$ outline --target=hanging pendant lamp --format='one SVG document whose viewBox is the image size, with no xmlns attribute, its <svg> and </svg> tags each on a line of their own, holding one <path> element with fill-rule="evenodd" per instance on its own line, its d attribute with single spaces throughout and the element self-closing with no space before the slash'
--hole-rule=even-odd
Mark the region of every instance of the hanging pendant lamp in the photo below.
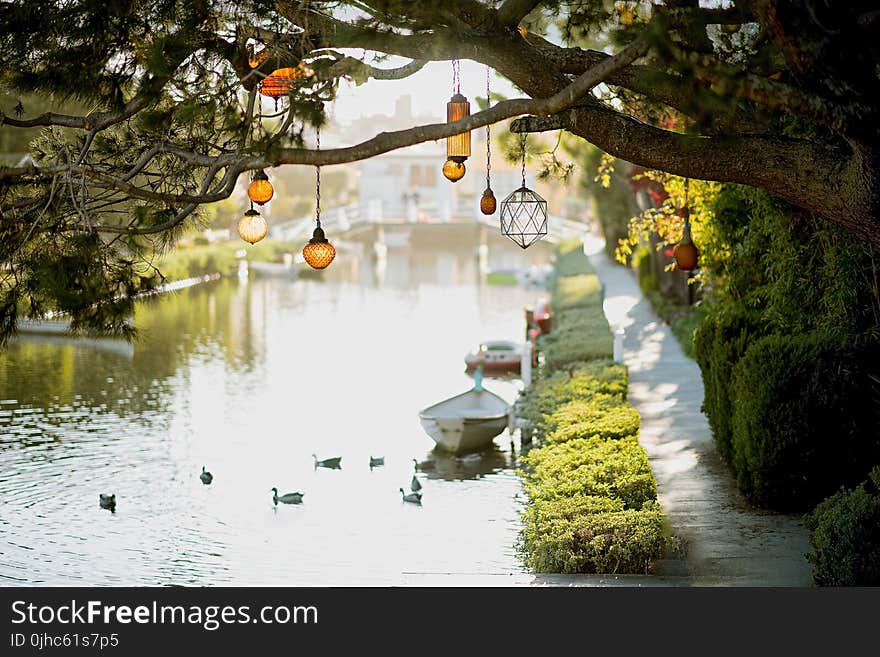
<svg viewBox="0 0 880 657">
<path fill-rule="evenodd" d="M 269 201 L 274 195 L 274 188 L 268 177 L 261 168 L 254 175 L 248 189 L 248 197 L 255 203 L 262 205 Z"/>
<path fill-rule="evenodd" d="M 698 258 L 699 252 L 692 239 L 689 213 L 688 190 L 690 181 L 686 178 L 684 190 L 684 206 L 682 212 L 684 223 L 681 240 L 674 246 L 673 255 L 676 264 L 676 268 L 688 272 L 695 270 L 698 266 Z"/>
<path fill-rule="evenodd" d="M 316 225 L 312 237 L 302 250 L 303 256 L 308 265 L 317 270 L 324 269 L 330 265 L 336 255 L 336 251 L 332 244 L 327 240 L 320 221 L 320 165 L 316 165 Z M 317 134 L 316 147 L 320 151 L 320 133 Z"/>
<path fill-rule="evenodd" d="M 547 202 L 538 194 L 526 187 L 526 136 L 524 132 L 520 137 L 520 143 L 522 159 L 522 186 L 506 197 L 501 204 L 501 232 L 519 246 L 524 249 L 548 234 L 548 223 Z"/>
<path fill-rule="evenodd" d="M 247 211 L 239 222 L 237 227 L 239 235 L 243 240 L 251 244 L 261 241 L 266 235 L 268 231 L 268 222 L 252 207 Z"/>
<path fill-rule="evenodd" d="M 491 187 L 490 173 L 491 169 L 491 128 L 487 123 L 486 130 L 486 188 L 483 192 L 480 202 L 480 210 L 485 215 L 492 215 L 496 210 L 497 202 Z M 487 65 L 486 72 L 487 109 L 491 106 L 490 86 L 490 70 Z"/>
<path fill-rule="evenodd" d="M 469 130 L 446 138 L 447 160 L 443 168 L 443 174 L 448 180 L 455 182 L 461 179 L 466 171 L 464 163 L 471 154 L 471 135 Z M 460 93 L 460 77 L 458 60 L 453 60 L 453 85 L 454 93 L 447 105 L 447 124 L 470 116 L 470 104 L 466 97 Z"/>
</svg>

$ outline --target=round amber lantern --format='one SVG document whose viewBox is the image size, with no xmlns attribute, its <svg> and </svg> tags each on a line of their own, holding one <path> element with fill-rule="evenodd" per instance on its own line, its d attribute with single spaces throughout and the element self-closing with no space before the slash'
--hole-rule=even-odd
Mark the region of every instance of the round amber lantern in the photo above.
<svg viewBox="0 0 880 657">
<path fill-rule="evenodd" d="M 302 253 L 305 260 L 312 268 L 320 270 L 329 266 L 335 257 L 336 251 L 332 244 L 326 238 L 323 230 L 319 225 L 314 231 L 313 236 L 310 240 L 304 247 Z"/>
<path fill-rule="evenodd" d="M 256 210 L 249 209 L 238 223 L 238 233 L 243 240 L 251 244 L 258 242 L 264 238 L 268 231 L 268 225 L 266 221 Z"/>
<path fill-rule="evenodd" d="M 452 182 L 456 182 L 465 176 L 466 169 L 463 162 L 458 162 L 452 159 L 448 159 L 445 163 L 442 169 L 444 177 Z"/>
<path fill-rule="evenodd" d="M 262 205 L 271 200 L 274 194 L 274 188 L 264 171 L 260 170 L 254 176 L 248 188 L 248 197 L 255 203 Z"/>
</svg>

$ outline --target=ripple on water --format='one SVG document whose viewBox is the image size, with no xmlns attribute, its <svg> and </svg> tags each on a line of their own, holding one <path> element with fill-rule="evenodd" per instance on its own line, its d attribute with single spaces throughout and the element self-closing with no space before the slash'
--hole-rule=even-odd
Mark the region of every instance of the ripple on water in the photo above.
<svg viewBox="0 0 880 657">
<path fill-rule="evenodd" d="M 455 253 L 448 256 L 459 264 L 436 268 L 471 277 L 454 285 L 426 285 L 420 291 L 315 282 L 255 281 L 242 285 L 235 281 L 189 289 L 156 302 L 143 317 L 146 331 L 131 357 L 61 344 L 15 343 L 0 362 L 0 547 L 0 582 L 12 584 L 77 585 L 210 585 L 383 584 L 400 582 L 405 572 L 489 573 L 522 571 L 513 548 L 519 528 L 520 488 L 506 434 L 497 440 L 501 447 L 474 464 L 436 456 L 437 469 L 419 473 L 425 498 L 422 509 L 401 503 L 398 488 L 410 484 L 413 457 L 425 461 L 433 444 L 418 426 L 417 409 L 471 386 L 463 372 L 462 357 L 478 339 L 517 339 L 521 332 L 521 307 L 532 301 L 532 294 L 515 288 L 476 288 L 474 262 Z M 301 507 L 272 505 L 270 487 L 307 493 Z M 342 471 L 314 470 L 310 454 L 344 457 Z M 98 507 L 98 493 L 116 493 L 116 513 Z M 515 383 L 487 381 L 487 385 L 512 401 Z M 216 475 L 213 485 L 203 486 L 197 477 L 203 463 Z M 369 455 L 385 455 L 387 466 L 369 471 Z M 392 271 L 409 271 L 418 258 Z"/>
</svg>

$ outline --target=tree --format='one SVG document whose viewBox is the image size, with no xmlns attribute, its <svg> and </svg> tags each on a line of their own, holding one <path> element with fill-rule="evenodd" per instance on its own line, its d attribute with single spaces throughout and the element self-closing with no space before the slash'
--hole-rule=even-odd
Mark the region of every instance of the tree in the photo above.
<svg viewBox="0 0 880 657">
<path fill-rule="evenodd" d="M 283 1 L 163 0 L 80 0 L 63 3 L 8 2 L 0 4 L 0 84 L 13 93 L 38 93 L 59 103 L 72 99 L 94 110 L 85 114 L 27 113 L 27 108 L 0 117 L 4 129 L 44 129 L 32 145 L 35 165 L 0 168 L 0 260 L 4 265 L 0 302 L 0 340 L 14 332 L 16 316 L 56 309 L 71 313 L 76 327 L 126 331 L 125 317 L 135 295 L 156 283 L 150 254 L 172 244 L 176 236 L 199 218 L 198 207 L 229 197 L 240 175 L 267 166 L 340 164 L 518 116 L 511 130 L 524 132 L 563 129 L 632 164 L 683 176 L 757 186 L 846 227 L 865 240 L 880 245 L 880 181 L 878 81 L 880 12 L 871 1 L 741 0 L 702 4 L 695 0 L 607 2 L 603 0 L 537 1 L 533 0 L 417 2 L 413 0 Z M 425 125 L 380 135 L 353 147 L 319 150 L 304 147 L 302 127 L 322 124 L 325 103 L 332 100 L 341 76 L 362 80 L 406 78 L 428 61 L 463 58 L 486 63 L 529 97 L 504 101 L 453 124 Z M 280 66 L 299 71 L 279 111 L 259 120 L 258 83 Z M 400 68 L 380 68 L 385 54 L 412 59 Z M 579 46 L 603 42 L 614 54 Z"/>
</svg>

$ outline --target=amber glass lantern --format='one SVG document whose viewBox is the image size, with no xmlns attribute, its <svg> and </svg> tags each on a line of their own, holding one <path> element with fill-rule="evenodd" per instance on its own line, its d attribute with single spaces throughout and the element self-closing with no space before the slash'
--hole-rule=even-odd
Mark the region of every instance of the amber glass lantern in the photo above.
<svg viewBox="0 0 880 657">
<path fill-rule="evenodd" d="M 496 211 L 497 201 L 491 188 L 487 188 L 483 193 L 480 202 L 480 210 L 485 215 L 492 215 Z"/>
<path fill-rule="evenodd" d="M 239 222 L 238 227 L 238 233 L 243 240 L 251 244 L 258 242 L 264 238 L 268 231 L 268 225 L 265 219 L 255 210 L 251 207 L 245 214 Z"/>
<path fill-rule="evenodd" d="M 248 196 L 250 200 L 257 204 L 262 205 L 271 200 L 274 194 L 274 188 L 263 170 L 258 170 L 253 177 L 248 189 Z"/>
<path fill-rule="evenodd" d="M 264 79 L 260 86 L 260 92 L 262 95 L 275 98 L 286 95 L 292 89 L 292 81 L 301 75 L 298 68 L 286 67 L 277 69 Z"/>
<path fill-rule="evenodd" d="M 462 178 L 466 173 L 466 169 L 464 164 L 451 159 L 448 159 L 445 163 L 442 170 L 444 177 L 452 182 L 456 182 Z"/>
<path fill-rule="evenodd" d="M 696 269 L 698 265 L 698 250 L 692 240 L 690 223 L 686 219 L 681 239 L 674 248 L 673 255 L 677 268 L 683 271 L 692 271 Z"/>
<path fill-rule="evenodd" d="M 323 269 L 330 265 L 336 255 L 336 251 L 332 244 L 326 239 L 325 234 L 318 221 L 312 237 L 304 247 L 302 253 L 304 258 L 308 265 L 317 270 Z"/>
<path fill-rule="evenodd" d="M 471 154 L 471 135 L 470 131 L 466 131 L 446 138 L 447 153 L 447 159 L 451 160 L 458 163 L 463 163 Z M 459 93 L 455 93 L 447 104 L 447 123 L 451 123 L 465 118 L 470 115 L 470 105 L 466 97 Z"/>
</svg>

